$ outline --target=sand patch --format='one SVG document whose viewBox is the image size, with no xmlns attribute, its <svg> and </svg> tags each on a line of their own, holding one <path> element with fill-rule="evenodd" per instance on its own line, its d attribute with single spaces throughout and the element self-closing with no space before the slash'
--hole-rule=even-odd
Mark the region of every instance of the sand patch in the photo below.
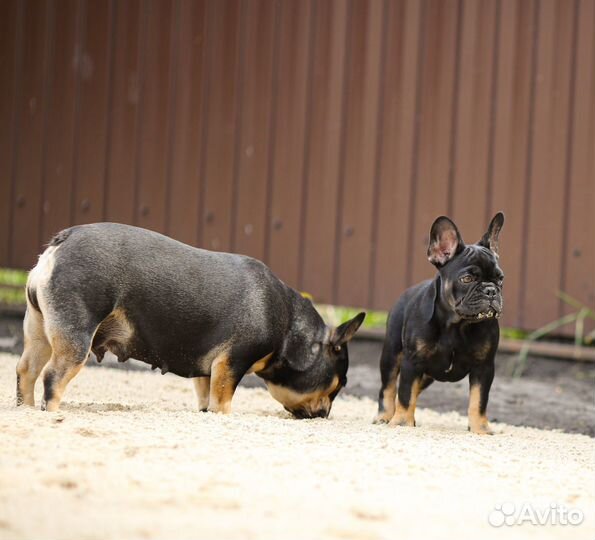
<svg viewBox="0 0 595 540">
<path fill-rule="evenodd" d="M 584 436 L 495 424 L 495 437 L 479 437 L 466 432 L 466 417 L 420 409 L 417 414 L 419 427 L 394 429 L 370 424 L 376 408 L 370 399 L 338 398 L 329 420 L 294 420 L 263 390 L 240 388 L 233 400 L 234 413 L 228 416 L 196 412 L 191 382 L 173 375 L 85 368 L 67 388 L 61 413 L 14 408 L 15 356 L 0 354 L 0 539 L 159 539 L 163 538 L 240 539 L 298 539 L 470 538 L 594 538 L 595 476 L 593 439 Z M 553 503 L 583 510 L 586 519 L 581 526 L 536 526 L 490 527 L 487 515 L 504 502 L 528 503 L 541 510 Z"/>
</svg>

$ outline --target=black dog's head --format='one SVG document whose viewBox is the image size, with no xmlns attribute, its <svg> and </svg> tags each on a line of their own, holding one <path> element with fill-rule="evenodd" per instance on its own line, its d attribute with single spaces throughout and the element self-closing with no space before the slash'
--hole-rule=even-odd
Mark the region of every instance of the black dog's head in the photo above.
<svg viewBox="0 0 595 540">
<path fill-rule="evenodd" d="M 347 344 L 361 325 L 365 317 L 365 312 L 335 328 L 329 328 L 323 324 L 313 331 L 314 326 L 310 324 L 298 325 L 287 341 L 284 349 L 277 362 L 273 362 L 271 367 L 257 374 L 263 377 L 272 396 L 283 405 L 286 410 L 298 418 L 325 418 L 329 415 L 333 401 L 347 381 L 348 359 Z"/>
<path fill-rule="evenodd" d="M 442 216 L 436 219 L 432 226 L 427 253 L 430 261 L 438 268 L 440 275 L 440 291 L 438 296 L 443 307 L 455 313 L 458 319 L 477 322 L 500 317 L 503 305 L 502 294 L 502 286 L 504 275 L 499 265 L 499 249 L 498 242 L 499 234 L 504 222 L 504 216 L 500 211 L 491 221 L 487 231 L 478 243 L 466 247 L 456 226 L 449 218 Z"/>
</svg>

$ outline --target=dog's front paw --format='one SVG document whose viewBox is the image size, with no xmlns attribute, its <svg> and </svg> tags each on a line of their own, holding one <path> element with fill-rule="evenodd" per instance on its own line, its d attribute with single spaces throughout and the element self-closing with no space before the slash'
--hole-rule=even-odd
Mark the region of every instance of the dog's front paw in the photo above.
<svg viewBox="0 0 595 540">
<path fill-rule="evenodd" d="M 415 419 L 412 417 L 397 415 L 393 416 L 388 425 L 392 427 L 402 426 L 403 427 L 415 427 L 416 425 Z"/>
<path fill-rule="evenodd" d="M 392 417 L 392 415 L 391 415 L 386 412 L 379 412 L 373 420 L 373 424 L 385 424 L 389 423 Z"/>
<path fill-rule="evenodd" d="M 209 405 L 207 412 L 218 414 L 231 414 L 231 403 L 222 403 L 224 404 Z"/>
<path fill-rule="evenodd" d="M 480 425 L 473 426 L 469 425 L 468 427 L 468 431 L 475 434 L 482 435 L 494 435 L 494 431 L 492 430 L 488 424 L 482 424 Z"/>
</svg>

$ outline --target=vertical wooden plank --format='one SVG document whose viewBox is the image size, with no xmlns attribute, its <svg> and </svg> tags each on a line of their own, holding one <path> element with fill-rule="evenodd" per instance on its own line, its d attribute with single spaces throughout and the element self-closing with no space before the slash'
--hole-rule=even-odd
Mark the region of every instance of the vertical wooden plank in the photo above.
<svg viewBox="0 0 595 540">
<path fill-rule="evenodd" d="M 335 273 L 337 277 L 335 302 L 345 305 L 362 306 L 367 305 L 370 264 L 370 253 L 372 232 L 373 194 L 377 152 L 380 63 L 383 32 L 384 3 L 380 0 L 367 2 L 355 2 L 353 6 L 353 18 L 354 24 L 348 44 L 351 61 L 349 70 L 345 160 L 340 237 L 340 248 Z"/>
<path fill-rule="evenodd" d="M 17 95 L 16 82 L 18 78 L 17 62 L 20 46 L 18 42 L 19 30 L 22 21 L 19 15 L 19 6 L 16 0 L 0 2 L 0 126 L 3 126 L 0 130 L 0 266 L 7 266 L 9 262 L 9 243 L 11 208 L 13 202 L 11 193 L 12 189 L 12 180 L 13 160 L 16 144 L 15 135 L 16 109 L 15 104 Z"/>
<path fill-rule="evenodd" d="M 272 140 L 274 155 L 272 174 L 270 221 L 268 234 L 269 242 L 267 260 L 273 270 L 285 281 L 292 286 L 299 287 L 301 219 L 304 193 L 307 123 L 313 121 L 308 109 L 309 92 L 313 83 L 311 68 L 314 28 L 310 27 L 314 15 L 312 2 L 281 2 L 280 6 L 276 86 L 274 136 Z"/>
<path fill-rule="evenodd" d="M 408 253 L 406 254 L 411 213 L 409 204 L 411 193 L 411 179 L 415 136 L 420 33 L 421 3 L 416 0 L 405 0 L 397 2 L 389 1 L 387 17 L 387 41 L 385 57 L 385 71 L 382 108 L 383 122 L 380 160 L 376 247 L 373 288 L 371 303 L 377 309 L 389 309 L 398 296 L 407 286 L 406 279 Z"/>
<path fill-rule="evenodd" d="M 135 222 L 139 226 L 161 232 L 165 232 L 167 165 L 171 115 L 170 101 L 171 83 L 171 63 L 172 27 L 175 21 L 173 11 L 174 3 L 151 0 L 148 4 L 146 47 L 145 54 L 145 69 L 143 77 L 143 97 L 141 102 L 142 128 L 138 134 L 139 140 L 139 168 L 137 180 L 137 202 Z"/>
<path fill-rule="evenodd" d="M 19 138 L 17 142 L 15 176 L 14 182 L 13 219 L 11 234 L 11 245 L 10 266 L 26 268 L 31 266 L 40 247 L 39 228 L 40 221 L 44 116 L 44 105 L 47 59 L 47 7 L 34 2 L 27 2 L 24 7 L 24 15 L 22 63 L 22 84 L 16 110 L 19 134 Z"/>
<path fill-rule="evenodd" d="M 319 2 L 316 6 L 317 11 L 315 32 L 312 101 L 310 127 L 308 137 L 309 153 L 306 207 L 304 222 L 304 240 L 303 255 L 300 261 L 300 288 L 314 295 L 317 302 L 332 302 L 333 284 L 335 278 L 333 264 L 336 245 L 335 233 L 337 189 L 342 122 L 343 84 L 345 65 L 345 45 L 348 17 L 348 6 L 346 0 L 336 0 L 332 2 Z"/>
<path fill-rule="evenodd" d="M 484 233 L 491 217 L 486 216 L 486 199 L 489 193 L 488 174 L 491 116 L 492 80 L 493 72 L 492 65 L 494 58 L 493 52 L 497 2 L 490 0 L 464 0 L 462 13 L 460 73 L 456 123 L 457 142 L 453 165 L 452 206 L 452 217 L 459 227 L 467 242 L 476 242 Z"/>
<path fill-rule="evenodd" d="M 417 178 L 415 188 L 414 214 L 415 220 L 412 227 L 409 254 L 411 267 L 408 276 L 412 283 L 433 275 L 434 269 L 425 256 L 429 229 L 435 217 L 448 212 L 448 182 L 451 165 L 453 98 L 455 84 L 457 36 L 459 22 L 459 0 L 428 0 L 424 6 L 424 49 L 419 127 L 419 145 L 417 159 Z"/>
<path fill-rule="evenodd" d="M 595 216 L 595 30 L 595 2 L 588 0 L 579 0 L 577 18 L 578 24 L 576 50 L 574 93 L 574 101 L 570 153 L 569 176 L 569 194 L 567 208 L 567 229 L 564 256 L 564 273 L 560 289 L 594 309 L 595 303 L 595 227 L 593 223 Z M 572 309 L 566 306 L 566 311 Z"/>
<path fill-rule="evenodd" d="M 562 269 L 564 193 L 568 128 L 570 73 L 572 58 L 573 2 L 559 2 L 555 0 L 543 0 L 540 4 L 537 75 L 535 102 L 534 137 L 530 183 L 530 196 L 528 212 L 528 235 L 526 249 L 525 285 L 522 289 L 524 303 L 521 308 L 523 313 L 522 327 L 534 328 L 557 319 L 560 314 L 557 294 Z"/>
<path fill-rule="evenodd" d="M 493 149 L 493 196 L 491 213 L 500 210 L 504 211 L 506 219 L 501 236 L 501 249 L 500 262 L 505 274 L 504 296 L 505 302 L 503 325 L 519 327 L 520 321 L 520 295 L 523 253 L 525 248 L 525 241 L 523 237 L 523 218 L 526 195 L 525 181 L 527 165 L 527 153 L 529 137 L 529 124 L 531 113 L 531 91 L 533 75 L 533 66 L 536 4 L 533 0 L 521 2 L 514 0 L 501 0 L 500 34 L 497 67 L 496 107 Z"/>
<path fill-rule="evenodd" d="M 102 0 L 88 0 L 85 4 L 83 39 L 83 46 L 75 59 L 77 72 L 80 78 L 80 95 L 74 177 L 74 198 L 73 219 L 74 223 L 84 223 L 101 221 L 103 217 L 105 168 L 108 125 L 108 118 L 110 62 L 112 48 L 111 39 L 111 30 L 114 1 L 106 2 Z"/>
<path fill-rule="evenodd" d="M 182 0 L 180 8 L 180 22 L 176 74 L 177 79 L 175 100 L 174 139 L 169 187 L 170 191 L 167 233 L 183 242 L 195 245 L 198 239 L 200 176 L 200 149 L 202 144 L 201 129 L 206 113 L 203 109 L 205 73 L 204 68 L 206 45 L 205 35 L 206 29 L 206 1 Z"/>
<path fill-rule="evenodd" d="M 232 202 L 235 138 L 237 123 L 238 64 L 238 47 L 240 12 L 240 5 L 238 1 L 228 0 L 211 0 L 208 5 L 208 21 L 207 34 L 209 42 L 208 75 L 209 79 L 208 88 L 209 101 L 207 118 L 208 132 L 205 146 L 204 183 L 204 197 L 202 204 L 204 220 L 200 244 L 207 248 L 217 250 L 230 250 L 231 218 L 230 211 Z"/>
<path fill-rule="evenodd" d="M 234 228 L 231 249 L 263 260 L 265 252 L 265 235 L 267 208 L 267 182 L 269 165 L 270 121 L 272 93 L 273 43 L 276 4 L 267 0 L 243 1 L 243 47 L 241 71 L 241 89 L 242 97 L 239 139 L 236 158 L 236 171 L 233 213 Z"/>
<path fill-rule="evenodd" d="M 105 200 L 105 220 L 133 224 L 135 215 L 134 196 L 136 167 L 137 127 L 141 77 L 139 55 L 141 37 L 141 24 L 144 20 L 142 16 L 140 0 L 131 0 L 124 2 L 115 2 L 116 11 L 114 21 L 114 48 L 117 53 L 114 57 L 113 73 L 111 82 L 112 104 L 110 114 L 110 129 Z"/>
<path fill-rule="evenodd" d="M 43 206 L 41 241 L 48 241 L 53 234 L 70 225 L 70 216 L 72 185 L 73 146 L 75 119 L 77 79 L 76 72 L 73 68 L 80 31 L 79 3 L 74 0 L 67 0 L 52 3 L 54 7 L 54 43 L 52 56 L 50 90 L 48 94 L 48 113 L 46 129 L 45 184 Z"/>
</svg>

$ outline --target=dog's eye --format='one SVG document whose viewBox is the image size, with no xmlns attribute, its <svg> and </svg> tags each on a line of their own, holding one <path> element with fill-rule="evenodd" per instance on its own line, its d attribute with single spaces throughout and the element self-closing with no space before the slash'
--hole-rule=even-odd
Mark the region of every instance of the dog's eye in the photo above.
<svg viewBox="0 0 595 540">
<path fill-rule="evenodd" d="M 335 345 L 333 349 L 334 349 L 335 352 L 340 352 L 342 347 L 340 346 L 342 345 Z"/>
<path fill-rule="evenodd" d="M 468 284 L 474 281 L 474 277 L 473 276 L 468 274 L 460 278 L 460 281 L 463 283 Z"/>
</svg>

